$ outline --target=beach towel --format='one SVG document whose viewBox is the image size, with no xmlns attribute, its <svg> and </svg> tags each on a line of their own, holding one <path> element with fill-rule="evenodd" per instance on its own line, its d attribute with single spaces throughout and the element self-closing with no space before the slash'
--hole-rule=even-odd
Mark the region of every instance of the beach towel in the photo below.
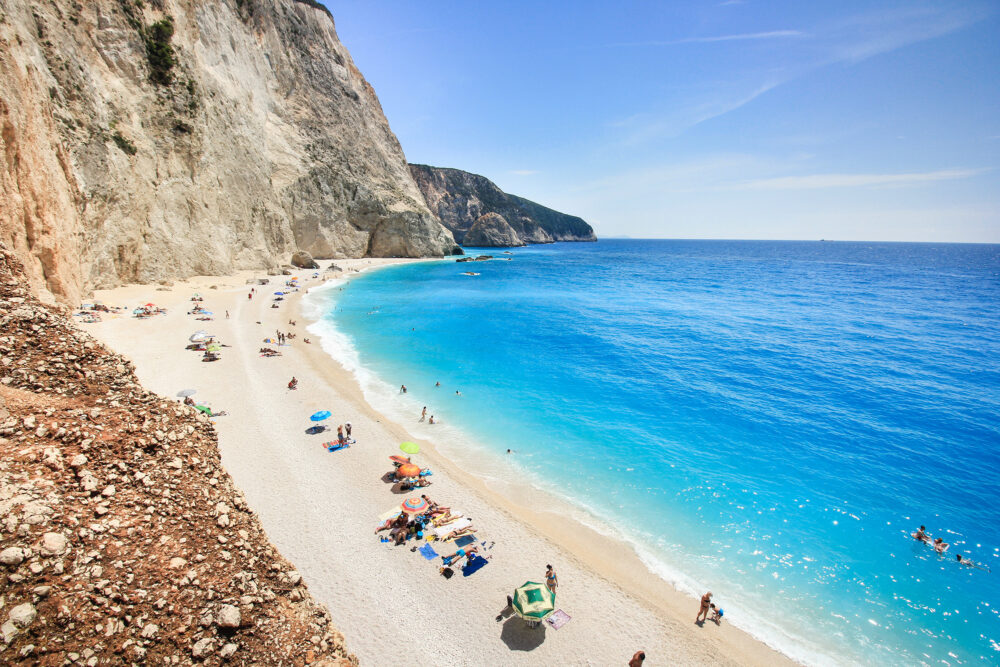
<svg viewBox="0 0 1000 667">
<path fill-rule="evenodd" d="M 490 562 L 486 559 L 481 557 L 476 554 L 471 554 L 468 558 L 467 563 L 463 569 L 463 576 L 467 577 L 474 573 Z"/>
<path fill-rule="evenodd" d="M 560 609 L 554 612 L 544 620 L 554 629 L 558 630 L 571 620 L 571 617 L 562 610 Z"/>
<path fill-rule="evenodd" d="M 459 538 L 454 541 L 454 547 L 460 548 L 473 543 L 477 540 L 473 535 L 467 535 Z"/>
<path fill-rule="evenodd" d="M 418 549 L 418 550 L 421 555 L 427 560 L 432 560 L 439 556 L 434 550 L 430 544 L 425 544 Z"/>
<path fill-rule="evenodd" d="M 380 525 L 386 521 L 398 517 L 402 512 L 398 506 L 384 512 L 378 516 L 378 521 Z"/>
<path fill-rule="evenodd" d="M 464 517 L 447 525 L 434 528 L 433 531 L 438 538 L 443 538 L 452 532 L 472 526 L 472 519 Z"/>
</svg>

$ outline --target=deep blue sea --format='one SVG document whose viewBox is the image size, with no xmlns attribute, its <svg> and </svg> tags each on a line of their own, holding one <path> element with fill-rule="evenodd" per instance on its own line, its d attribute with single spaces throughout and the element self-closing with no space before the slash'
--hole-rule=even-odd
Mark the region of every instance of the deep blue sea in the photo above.
<svg viewBox="0 0 1000 667">
<path fill-rule="evenodd" d="M 503 471 L 562 496 L 610 533 L 629 541 L 653 571 L 693 594 L 711 589 L 731 621 L 807 663 L 1000 664 L 1000 245 L 609 240 L 591 244 L 559 244 L 488 253 L 511 261 L 421 263 L 385 268 L 317 291 L 307 299 L 324 314 L 319 331 L 328 349 L 355 369 L 375 406 L 414 422 L 423 404 L 464 447 L 497 453 Z M 920 524 L 952 545 L 942 557 L 909 536 Z M 958 552 L 992 568 L 993 572 L 964 567 L 954 560 Z"/>
</svg>

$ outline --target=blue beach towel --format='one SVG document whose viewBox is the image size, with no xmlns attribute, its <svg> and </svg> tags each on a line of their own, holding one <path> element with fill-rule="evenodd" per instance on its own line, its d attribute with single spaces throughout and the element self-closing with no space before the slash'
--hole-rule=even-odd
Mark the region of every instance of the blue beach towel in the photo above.
<svg viewBox="0 0 1000 667">
<path fill-rule="evenodd" d="M 425 544 L 418 549 L 419 553 L 427 560 L 432 560 L 439 556 L 438 555 L 431 546 L 430 544 Z"/>
<path fill-rule="evenodd" d="M 454 543 L 456 548 L 461 548 L 467 545 L 474 543 L 477 539 L 471 535 L 467 535 L 456 539 Z"/>
<path fill-rule="evenodd" d="M 486 559 L 481 557 L 476 554 L 473 554 L 469 556 L 466 566 L 463 569 L 463 576 L 467 577 L 474 573 L 486 565 L 489 561 Z"/>
</svg>

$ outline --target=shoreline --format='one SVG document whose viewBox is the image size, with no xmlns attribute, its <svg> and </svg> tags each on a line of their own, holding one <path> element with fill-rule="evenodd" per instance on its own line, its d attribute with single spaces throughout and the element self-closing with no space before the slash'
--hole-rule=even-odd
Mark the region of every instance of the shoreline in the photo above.
<svg viewBox="0 0 1000 667">
<path fill-rule="evenodd" d="M 328 569 L 323 561 L 330 550 L 317 535 L 289 535 L 288 519 L 304 513 L 307 526 L 324 514 L 313 497 L 289 483 L 281 484 L 282 501 L 276 502 L 269 478 L 242 458 L 250 433 L 265 441 L 253 451 L 278 468 L 286 482 L 298 476 L 285 459 L 302 448 L 289 449 L 284 440 L 308 441 L 276 414 L 276 423 L 260 424 L 254 413 L 273 413 L 273 404 L 289 394 L 273 373 L 256 373 L 261 368 L 301 379 L 294 401 L 318 409 L 335 404 L 336 420 L 354 422 L 357 446 L 331 454 L 316 446 L 303 451 L 307 459 L 335 477 L 342 462 L 351 462 L 357 479 L 338 478 L 345 488 L 310 487 L 336 503 L 355 502 L 354 530 L 343 553 L 386 557 L 387 572 L 354 572 L 356 585 L 404 571 L 422 584 L 413 590 L 431 617 L 443 617 L 442 628 L 423 628 L 439 638 L 454 637 L 448 626 L 474 633 L 479 656 L 461 651 L 454 659 L 427 654 L 417 664 L 497 662 L 533 662 L 540 658 L 580 664 L 625 663 L 633 652 L 644 648 L 651 664 L 710 661 L 738 664 L 794 664 L 791 659 L 729 623 L 699 627 L 692 622 L 698 602 L 649 570 L 631 545 L 559 513 L 565 502 L 535 487 L 497 489 L 510 482 L 492 482 L 464 469 L 424 438 L 414 438 L 408 429 L 370 406 L 356 376 L 329 355 L 318 340 L 301 344 L 307 324 L 302 301 L 306 288 L 358 274 L 352 272 L 413 260 L 336 260 L 346 271 L 342 275 L 308 280 L 277 309 L 261 306 L 261 299 L 247 300 L 245 280 L 257 272 L 179 281 L 172 287 L 130 286 L 99 292 L 105 303 L 127 305 L 169 297 L 169 314 L 153 320 L 175 324 L 159 328 L 164 346 L 145 345 L 134 331 L 147 323 L 126 316 L 82 327 L 134 361 L 142 382 L 151 389 L 172 398 L 186 366 L 213 388 L 205 392 L 216 410 L 229 409 L 232 416 L 215 419 L 224 464 L 257 510 L 272 541 L 299 569 L 316 597 L 328 606 L 349 647 L 363 661 L 385 662 L 399 655 L 377 648 L 393 637 L 394 627 L 381 629 L 369 621 L 382 619 L 390 626 L 407 618 L 378 599 L 352 601 L 336 563 Z M 435 469 L 434 485 L 425 492 L 443 504 L 464 508 L 495 545 L 492 566 L 461 582 L 442 580 L 433 566 L 405 548 L 388 547 L 361 530 L 400 498 L 374 478 L 389 468 L 377 462 L 394 453 L 399 441 L 413 439 L 421 444 L 420 461 Z M 506 592 L 527 579 L 540 580 L 546 562 L 554 562 L 560 575 L 559 604 L 574 620 L 561 630 L 548 629 L 540 645 L 525 647 L 536 640 L 509 621 L 500 625 L 493 620 Z M 224 361 L 191 368 L 194 355 L 183 349 L 188 333 L 201 327 L 211 330 L 234 348 L 223 350 Z M 290 310 L 299 339 L 282 348 L 282 359 L 259 359 L 247 338 L 277 326 L 286 332 Z M 234 311 L 235 317 L 204 325 L 177 311 L 195 290 L 201 292 L 209 309 Z M 615 596 L 619 630 L 609 634 L 602 597 Z M 350 608 L 365 608 L 363 629 L 350 620 Z M 464 607 L 454 603 L 466 589 L 476 589 Z M 215 399 L 240 401 L 240 415 Z M 331 589 L 322 579 L 330 575 L 339 580 Z M 228 358 L 240 355 L 242 363 L 227 364 Z M 289 510 L 288 495 L 299 501 Z M 582 580 L 590 590 L 575 590 Z M 286 276 L 271 277 L 282 285 Z"/>
</svg>

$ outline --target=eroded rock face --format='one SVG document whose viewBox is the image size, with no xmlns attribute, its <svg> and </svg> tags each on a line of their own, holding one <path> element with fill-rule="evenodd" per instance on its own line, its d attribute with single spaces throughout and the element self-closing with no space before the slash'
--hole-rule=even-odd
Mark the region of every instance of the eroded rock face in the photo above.
<svg viewBox="0 0 1000 667">
<path fill-rule="evenodd" d="M 523 246 L 525 244 L 503 216 L 497 213 L 487 213 L 479 217 L 464 236 L 464 244 L 468 246 L 501 247 Z"/>
<path fill-rule="evenodd" d="M 374 92 L 339 41 L 332 18 L 322 10 L 294 0 L 160 0 L 142 3 L 131 0 L 55 0 L 44 3 L 5 3 L 0 28 L 0 156 L 0 233 L 22 260 L 33 284 L 70 303 L 91 288 L 253 268 L 276 268 L 298 249 L 320 258 L 373 255 L 438 256 L 453 252 L 455 241 L 427 207 L 410 174 L 400 145 L 388 126 Z M 144 38 L 150 26 L 172 18 L 173 35 L 167 41 L 177 62 L 164 74 L 148 59 Z"/>
<path fill-rule="evenodd" d="M 292 265 L 299 268 L 310 269 L 317 269 L 319 266 L 308 252 L 300 251 L 293 254 L 291 260 Z"/>
<path fill-rule="evenodd" d="M 474 242 L 466 238 L 483 214 L 494 213 L 500 215 L 515 232 L 519 242 L 506 245 L 518 245 L 567 241 L 597 241 L 593 230 L 582 218 L 558 212 L 526 199 L 505 193 L 486 177 L 455 169 L 442 168 L 416 164 L 409 164 L 410 171 L 431 211 L 436 214 L 459 242 L 468 245 L 481 245 L 479 236 L 473 236 Z"/>
</svg>

